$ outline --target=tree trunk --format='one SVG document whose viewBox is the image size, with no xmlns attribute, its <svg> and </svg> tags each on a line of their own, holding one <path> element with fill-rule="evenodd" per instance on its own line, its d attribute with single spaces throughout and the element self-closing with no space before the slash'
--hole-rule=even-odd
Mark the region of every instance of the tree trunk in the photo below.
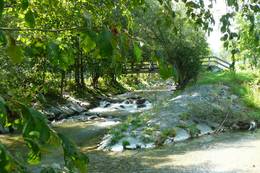
<svg viewBox="0 0 260 173">
<path fill-rule="evenodd" d="M 63 97 L 64 84 L 65 78 L 65 71 L 62 70 L 61 75 L 61 80 L 60 93 L 61 97 Z"/>
<path fill-rule="evenodd" d="M 80 55 L 80 78 L 81 88 L 84 88 L 85 87 L 84 76 L 84 62 L 82 54 L 82 50 L 80 53 L 81 57 Z"/>
<path fill-rule="evenodd" d="M 233 53 L 231 59 L 232 57 L 232 64 L 230 66 L 231 70 L 235 71 L 235 55 Z"/>
<path fill-rule="evenodd" d="M 75 57 L 75 67 L 74 65 L 75 71 L 74 69 L 75 75 L 74 73 L 75 77 L 75 84 L 77 89 L 81 88 L 80 87 L 80 46 L 79 37 L 76 37 L 76 44 L 77 50 L 78 48 L 77 55 Z"/>
<path fill-rule="evenodd" d="M 96 73 L 95 72 L 92 76 L 92 85 L 94 89 L 97 89 L 98 87 L 98 83 L 99 75 Z"/>
</svg>

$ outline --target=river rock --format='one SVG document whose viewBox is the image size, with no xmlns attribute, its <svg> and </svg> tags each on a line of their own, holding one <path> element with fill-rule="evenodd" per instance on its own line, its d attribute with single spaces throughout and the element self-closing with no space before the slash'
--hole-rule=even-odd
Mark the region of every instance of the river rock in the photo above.
<svg viewBox="0 0 260 173">
<path fill-rule="evenodd" d="M 119 143 L 116 144 L 112 146 L 111 146 L 110 150 L 114 152 L 122 152 L 124 149 L 123 145 Z"/>
<path fill-rule="evenodd" d="M 257 124 L 253 121 L 247 122 L 239 121 L 233 125 L 232 128 L 232 129 L 239 130 L 248 130 L 253 131 L 257 128 Z"/>
<path fill-rule="evenodd" d="M 143 108 L 147 106 L 145 104 L 141 104 L 136 106 L 138 107 L 136 108 Z"/>
<path fill-rule="evenodd" d="M 108 104 L 104 105 L 104 108 L 106 108 L 112 105 L 110 104 L 112 103 L 106 103 Z"/>
<path fill-rule="evenodd" d="M 198 135 L 202 136 L 200 135 L 205 135 L 213 133 L 213 131 L 208 125 L 203 123 L 200 123 L 196 125 L 197 128 L 200 132 L 201 133 Z"/>
<path fill-rule="evenodd" d="M 125 109 L 125 106 L 123 105 L 118 106 L 123 109 Z"/>
<path fill-rule="evenodd" d="M 183 141 L 188 139 L 191 138 L 190 134 L 185 130 L 181 128 L 177 128 L 179 129 L 176 129 L 176 136 L 174 137 L 174 141 L 177 142 Z"/>
<path fill-rule="evenodd" d="M 56 116 L 61 114 L 63 112 L 58 108 L 53 106 L 49 108 L 45 111 L 51 113 L 52 113 Z"/>
<path fill-rule="evenodd" d="M 137 99 L 135 103 L 138 105 L 143 105 L 146 101 L 146 99 Z"/>
<path fill-rule="evenodd" d="M 62 114 L 67 115 L 65 116 L 72 115 L 76 112 L 76 111 L 64 105 L 65 106 L 62 106 L 59 108 L 62 112 Z"/>
<path fill-rule="evenodd" d="M 164 145 L 168 145 L 174 143 L 174 138 L 173 137 L 169 137 L 164 141 Z"/>
<path fill-rule="evenodd" d="M 84 108 L 79 105 L 75 103 L 69 103 L 67 106 L 72 110 L 78 113 L 84 112 L 86 110 Z"/>
<path fill-rule="evenodd" d="M 191 138 L 191 134 L 195 133 L 199 136 L 213 133 L 213 129 L 218 129 L 219 125 L 225 117 L 225 112 L 231 110 L 236 115 L 234 112 L 243 112 L 243 105 L 236 101 L 234 105 L 240 105 L 235 109 L 233 105 L 234 104 L 229 104 L 231 95 L 233 100 L 237 98 L 231 94 L 230 88 L 222 85 L 200 85 L 187 88 L 182 94 L 174 98 L 170 96 L 166 99 L 162 100 L 158 103 L 159 106 L 148 112 L 135 116 L 140 119 L 144 118 L 145 120 L 138 128 L 131 124 L 128 124 L 129 128 L 123 131 L 125 138 L 134 137 L 136 141 L 131 143 L 127 146 L 125 148 L 133 149 L 140 145 L 143 147 L 148 140 L 143 139 L 141 134 L 145 134 L 148 132 L 152 136 L 152 140 L 156 146 L 166 144 L 183 141 Z M 128 107 L 134 105 L 133 109 L 137 109 L 137 111 L 143 110 L 147 110 L 147 107 L 152 104 L 143 98 L 130 97 L 122 103 L 116 103 L 120 110 L 120 105 L 124 105 L 126 111 L 133 110 Z M 176 135 L 173 139 L 166 136 L 155 135 L 155 132 L 159 131 L 161 135 L 164 129 L 176 129 Z M 136 129 L 140 129 L 138 133 L 131 136 Z M 249 130 L 250 126 L 247 124 L 245 129 Z M 118 151 L 119 144 L 115 145 L 115 147 Z M 130 100 L 134 100 L 134 104 L 130 104 Z M 234 121 L 232 117 L 226 121 Z M 148 128 L 149 126 L 150 131 L 143 131 Z M 236 124 L 240 129 L 239 124 Z M 131 128 L 131 134 L 129 131 Z M 125 133 L 130 133 L 126 135 Z"/>
<path fill-rule="evenodd" d="M 110 144 L 112 139 L 112 135 L 108 134 L 109 135 L 105 135 L 102 140 L 100 144 L 98 146 L 98 150 L 103 150 L 107 148 Z"/>
</svg>

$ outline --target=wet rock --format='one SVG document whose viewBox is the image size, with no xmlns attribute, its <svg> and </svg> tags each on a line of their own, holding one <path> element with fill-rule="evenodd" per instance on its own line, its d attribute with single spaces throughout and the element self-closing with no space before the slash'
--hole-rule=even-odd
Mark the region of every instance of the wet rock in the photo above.
<svg viewBox="0 0 260 173">
<path fill-rule="evenodd" d="M 76 111 L 72 109 L 70 109 L 70 108 L 66 106 L 63 106 L 59 108 L 62 112 L 62 114 L 67 115 L 73 115 Z"/>
<path fill-rule="evenodd" d="M 146 99 L 137 99 L 135 103 L 138 105 L 143 105 L 146 101 Z"/>
<path fill-rule="evenodd" d="M 96 115 L 93 115 L 86 118 L 89 120 L 94 120 L 100 118 Z"/>
<path fill-rule="evenodd" d="M 104 108 L 108 105 L 110 104 L 111 106 L 111 103 L 107 101 L 103 100 L 105 101 L 101 101 L 100 103 L 100 107 Z"/>
<path fill-rule="evenodd" d="M 145 104 L 141 104 L 136 106 L 138 107 L 136 108 L 143 108 L 147 106 Z"/>
<path fill-rule="evenodd" d="M 73 111 L 79 113 L 80 113 L 85 111 L 85 109 L 79 105 L 75 103 L 70 103 L 66 106 L 69 108 Z"/>
<path fill-rule="evenodd" d="M 257 125 L 254 121 L 246 122 L 240 121 L 236 123 L 232 126 L 232 129 L 239 130 L 247 130 L 252 131 L 256 130 L 257 126 Z"/>
<path fill-rule="evenodd" d="M 111 103 L 108 103 L 103 107 L 106 108 L 108 107 L 111 106 Z"/>
<path fill-rule="evenodd" d="M 59 115 L 54 119 L 59 120 L 65 119 L 69 116 L 65 114 L 61 114 Z"/>
<path fill-rule="evenodd" d="M 123 145 L 119 143 L 118 143 L 114 145 L 113 145 L 110 150 L 114 152 L 122 152 L 124 149 Z"/>
<path fill-rule="evenodd" d="M 236 127 L 237 126 L 239 130 L 248 130 L 250 127 L 250 123 L 246 122 L 245 122 L 240 121 L 236 123 Z"/>
<path fill-rule="evenodd" d="M 131 104 L 130 100 L 126 100 L 122 103 L 125 104 Z"/>
<path fill-rule="evenodd" d="M 63 112 L 58 108 L 53 106 L 49 108 L 45 111 L 51 113 L 52 113 L 56 116 L 61 114 Z"/>
<path fill-rule="evenodd" d="M 164 145 L 168 145 L 174 143 L 174 138 L 173 137 L 169 137 L 164 141 Z"/>
<path fill-rule="evenodd" d="M 112 139 L 112 135 L 105 135 L 102 140 L 100 144 L 98 146 L 98 150 L 103 150 L 110 145 Z"/>
<path fill-rule="evenodd" d="M 47 116 L 48 120 L 53 121 L 56 117 L 56 115 L 52 112 L 42 111 L 43 114 Z"/>
<path fill-rule="evenodd" d="M 125 146 L 125 149 L 133 150 L 139 147 L 141 148 L 142 143 L 141 145 L 140 142 L 140 141 L 135 138 L 129 137 L 128 138 L 124 138 L 119 141 L 120 144 L 121 142 L 123 146 L 125 141 L 126 142 L 129 144 Z"/>
<path fill-rule="evenodd" d="M 123 109 L 125 109 L 125 106 L 123 105 L 118 106 Z"/>
</svg>

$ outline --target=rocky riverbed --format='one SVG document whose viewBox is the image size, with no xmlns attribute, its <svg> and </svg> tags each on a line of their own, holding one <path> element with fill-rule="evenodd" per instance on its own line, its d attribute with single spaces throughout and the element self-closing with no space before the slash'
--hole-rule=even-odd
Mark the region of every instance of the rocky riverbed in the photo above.
<svg viewBox="0 0 260 173">
<path fill-rule="evenodd" d="M 240 101 L 239 97 L 233 94 L 229 87 L 222 85 L 201 85 L 188 88 L 179 95 L 174 95 L 172 91 L 173 87 L 168 87 L 163 89 L 149 90 L 145 90 L 127 93 L 104 100 L 100 101 L 99 106 L 88 109 L 86 103 L 75 99 L 70 98 L 70 102 L 61 106 L 52 107 L 43 111 L 51 117 L 56 117 L 52 122 L 53 126 L 59 125 L 60 127 L 64 123 L 87 122 L 92 122 L 97 121 L 105 127 L 109 127 L 109 131 L 97 145 L 98 150 L 118 151 L 138 149 L 153 148 L 164 145 L 170 145 L 174 143 L 183 141 L 188 139 L 232 129 L 242 129 L 246 130 L 250 128 L 250 121 L 245 117 L 246 107 Z M 110 129 L 113 125 L 114 128 Z"/>
<path fill-rule="evenodd" d="M 188 139 L 232 129 L 241 127 L 238 124 L 242 121 L 247 128 L 245 130 L 249 129 L 250 123 L 245 117 L 246 108 L 239 100 L 238 96 L 233 95 L 229 87 L 222 85 L 202 85 L 200 86 L 196 86 L 186 89 L 181 95 L 170 97 L 165 97 L 165 100 L 159 102 L 155 100 L 153 108 L 137 115 L 131 115 L 122 123 L 114 128 L 106 135 L 104 137 L 98 148 L 103 150 L 120 151 L 127 149 L 153 148 L 164 145 L 168 145 Z"/>
<path fill-rule="evenodd" d="M 241 124 L 248 130 L 249 120 L 243 117 L 243 113 L 246 113 L 246 108 L 240 101 L 239 97 L 233 94 L 229 87 L 221 85 L 202 85 L 188 88 L 180 94 L 175 94 L 170 87 L 135 91 L 116 96 L 112 99 L 104 99 L 95 107 L 91 107 L 81 104 L 83 100 L 72 99 L 68 102 L 62 105 L 55 106 L 54 110 L 59 110 L 55 117 L 66 115 L 61 119 L 49 119 L 54 129 L 64 134 L 74 141 L 82 151 L 87 153 L 90 158 L 89 172 L 108 173 L 156 172 L 209 172 L 217 166 L 222 167 L 224 171 L 251 172 L 258 169 L 259 158 L 254 157 L 255 148 L 259 141 L 259 133 L 231 133 L 230 129 L 240 129 Z M 41 166 L 48 165 L 62 169 L 64 164 L 61 150 L 56 150 L 43 155 L 43 161 Z M 211 159 L 218 152 L 222 153 L 224 158 L 226 152 L 234 155 L 234 153 L 246 158 L 252 157 L 253 159 L 249 162 L 245 162 L 241 159 L 232 156 L 228 157 L 235 162 L 247 164 L 240 167 L 234 164 L 230 166 L 221 161 L 221 154 L 218 160 Z M 7 145 L 13 152 L 24 150 L 24 147 L 16 142 L 21 139 L 11 135 L 0 135 L 1 142 Z M 243 153 L 235 153 L 239 151 L 224 150 L 223 146 L 235 146 L 244 148 Z M 196 165 L 191 166 L 195 160 L 204 160 Z M 39 171 L 39 166 L 32 168 L 35 172 Z M 225 133 L 214 133 L 224 131 L 222 130 L 230 131 Z M 48 110 L 51 116 L 55 113 Z M 176 162 L 177 158 L 181 162 Z M 251 148 L 245 148 L 246 145 Z"/>
</svg>

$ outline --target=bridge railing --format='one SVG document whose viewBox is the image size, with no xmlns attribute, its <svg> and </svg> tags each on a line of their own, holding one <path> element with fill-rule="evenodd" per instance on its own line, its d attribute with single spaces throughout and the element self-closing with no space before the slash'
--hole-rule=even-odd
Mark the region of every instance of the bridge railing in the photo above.
<svg viewBox="0 0 260 173">
<path fill-rule="evenodd" d="M 141 73 L 157 73 L 159 70 L 159 68 L 156 63 L 150 62 L 142 62 L 138 64 L 133 64 L 129 63 L 125 65 L 124 72 L 122 73 L 126 74 Z M 215 66 L 220 68 L 223 69 L 231 69 L 231 63 L 228 62 L 224 60 L 214 56 L 209 56 L 211 57 L 206 57 L 201 59 L 202 65 L 207 67 L 211 66 Z"/>
<path fill-rule="evenodd" d="M 130 74 L 133 73 L 154 73 L 158 71 L 158 68 L 156 64 L 152 62 L 143 62 L 139 64 L 127 64 L 125 67 L 124 73 Z"/>
<path fill-rule="evenodd" d="M 216 66 L 223 69 L 231 69 L 232 64 L 224 60 L 214 56 L 209 56 L 211 57 L 206 57 L 202 59 L 202 64 L 205 66 Z"/>
</svg>

